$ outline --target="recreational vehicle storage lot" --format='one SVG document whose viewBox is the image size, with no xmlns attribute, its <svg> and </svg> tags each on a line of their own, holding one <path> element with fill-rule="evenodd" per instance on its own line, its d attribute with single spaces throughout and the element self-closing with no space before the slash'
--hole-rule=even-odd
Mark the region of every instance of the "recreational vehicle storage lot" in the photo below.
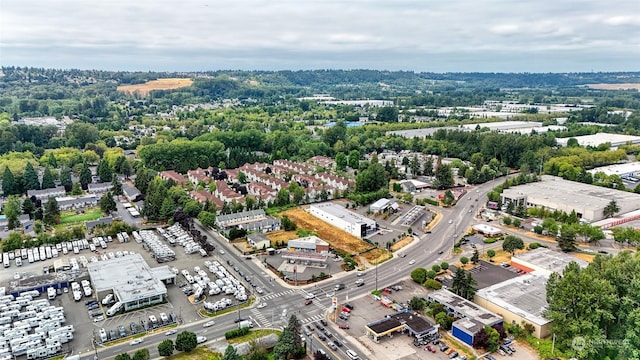
<svg viewBox="0 0 640 360">
<path fill-rule="evenodd" d="M 152 327 L 150 317 L 157 320 L 156 328 L 162 328 L 161 324 L 166 325 L 172 323 L 171 314 L 183 323 L 190 323 L 201 319 L 197 310 L 202 308 L 202 303 L 194 305 L 189 301 L 182 288 L 175 284 L 167 284 L 168 302 L 142 309 L 128 312 L 112 317 L 102 316 L 90 317 L 89 311 L 106 313 L 110 306 L 106 306 L 101 303 L 104 296 L 97 300 L 94 293 L 89 297 L 83 296 L 81 300 L 75 302 L 70 288 L 68 292 L 58 291 L 56 298 L 50 301 L 52 305 L 65 307 L 66 325 L 74 325 L 75 331 L 72 346 L 75 352 L 93 351 L 92 343 L 95 335 L 96 342 L 101 342 L 99 329 L 104 328 L 110 341 L 112 333 L 119 339 L 121 332 L 129 336 L 133 333 L 143 331 L 143 321 L 147 322 L 149 327 Z M 195 275 L 194 270 L 196 266 L 206 270 L 205 261 L 217 261 L 226 266 L 229 273 L 244 282 L 225 262 L 224 257 L 218 258 L 218 254 L 204 257 L 198 252 L 186 254 L 182 246 L 171 247 L 175 252 L 176 260 L 159 264 L 151 255 L 151 251 L 144 249 L 142 243 L 137 243 L 133 238 L 128 242 L 121 243 L 114 237 L 113 241 L 109 242 L 106 249 L 98 247 L 95 252 L 85 249 L 76 254 L 72 251 L 65 255 L 60 253 L 58 257 L 31 263 L 25 260 L 20 268 L 16 266 L 15 261 L 11 261 L 11 266 L 0 273 L 0 287 L 4 286 L 9 294 L 11 283 L 15 283 L 19 277 L 23 281 L 32 281 L 42 275 L 45 267 L 53 266 L 54 260 L 77 258 L 84 256 L 87 260 L 94 256 L 99 257 L 104 254 L 122 252 L 133 252 L 141 255 L 151 268 L 164 265 L 180 270 L 184 269 Z M 231 298 L 237 304 L 237 300 L 223 292 L 221 295 L 207 296 L 206 301 L 215 301 L 223 297 Z M 185 283 L 185 278 L 179 273 L 176 277 L 176 283 Z M 47 299 L 46 291 L 37 299 Z M 162 321 L 161 316 L 163 312 L 168 320 Z M 215 275 L 209 273 L 210 278 L 215 279 Z M 88 304 L 95 300 L 98 304 Z M 245 283 L 246 289 L 251 287 Z"/>
</svg>

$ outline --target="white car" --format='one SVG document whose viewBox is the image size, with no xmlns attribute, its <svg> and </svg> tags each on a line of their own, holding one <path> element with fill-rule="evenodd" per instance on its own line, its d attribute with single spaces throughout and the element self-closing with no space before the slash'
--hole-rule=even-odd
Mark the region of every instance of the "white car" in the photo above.
<svg viewBox="0 0 640 360">
<path fill-rule="evenodd" d="M 409 265 L 412 265 L 416 263 L 416 261 L 415 260 L 411 260 L 409 263 Z"/>
<path fill-rule="evenodd" d="M 267 304 L 263 302 L 263 303 L 260 304 L 256 307 L 259 309 L 265 308 L 267 305 Z"/>
<path fill-rule="evenodd" d="M 165 335 L 168 336 L 172 335 L 177 333 L 177 330 L 173 329 L 171 330 L 169 330 L 165 332 Z"/>
<path fill-rule="evenodd" d="M 96 317 L 93 320 L 93 322 L 99 322 L 104 320 L 104 316 L 101 315 Z"/>
<path fill-rule="evenodd" d="M 203 336 L 197 336 L 197 344 L 199 344 L 203 343 L 207 341 L 207 338 Z"/>
<path fill-rule="evenodd" d="M 262 288 L 258 287 L 257 286 L 256 291 L 258 294 L 262 294 L 263 292 Z"/>
<path fill-rule="evenodd" d="M 225 251 L 222 249 L 220 249 L 219 252 L 222 256 L 223 255 L 225 254 Z"/>
<path fill-rule="evenodd" d="M 136 339 L 130 342 L 129 344 L 132 346 L 142 343 L 144 340 L 143 338 L 140 338 Z"/>
<path fill-rule="evenodd" d="M 215 323 L 212 319 L 211 321 L 209 321 L 203 324 L 203 327 L 208 328 L 206 327 L 210 327 L 216 324 Z"/>
<path fill-rule="evenodd" d="M 311 293 L 308 293 L 305 297 L 305 299 L 313 299 L 315 298 L 315 294 Z"/>
</svg>

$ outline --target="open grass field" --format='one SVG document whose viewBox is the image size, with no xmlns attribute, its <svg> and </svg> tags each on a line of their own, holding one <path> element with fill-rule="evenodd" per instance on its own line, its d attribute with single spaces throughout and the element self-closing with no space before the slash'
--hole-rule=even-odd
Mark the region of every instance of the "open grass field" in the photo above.
<svg viewBox="0 0 640 360">
<path fill-rule="evenodd" d="M 166 78 L 164 79 L 160 79 L 149 81 L 143 84 L 127 85 L 118 86 L 116 90 L 126 92 L 132 94 L 137 91 L 140 95 L 145 97 L 149 95 L 150 91 L 155 90 L 167 90 L 174 89 L 191 86 L 193 84 L 193 80 L 186 78 Z"/>
<path fill-rule="evenodd" d="M 61 213 L 60 222 L 62 224 L 67 224 L 86 221 L 93 220 L 97 219 L 103 216 L 102 211 L 98 208 L 87 208 L 84 213 L 78 214 L 74 211 L 67 211 Z"/>
<path fill-rule="evenodd" d="M 640 83 L 622 83 L 618 84 L 587 84 L 586 86 L 590 88 L 596 89 L 609 90 L 622 90 L 633 89 L 640 90 Z"/>
<path fill-rule="evenodd" d="M 370 244 L 317 218 L 300 208 L 295 208 L 284 212 L 291 220 L 295 221 L 299 228 L 316 231 L 318 237 L 328 242 L 333 248 L 345 251 L 351 253 L 360 253 L 375 247 Z"/>
</svg>

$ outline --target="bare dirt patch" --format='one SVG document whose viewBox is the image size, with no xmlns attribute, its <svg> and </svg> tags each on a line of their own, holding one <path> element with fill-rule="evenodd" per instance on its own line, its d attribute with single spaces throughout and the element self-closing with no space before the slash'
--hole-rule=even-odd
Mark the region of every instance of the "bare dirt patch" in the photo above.
<svg viewBox="0 0 640 360">
<path fill-rule="evenodd" d="M 383 249 L 379 248 L 378 249 L 374 249 L 370 251 L 369 251 L 362 255 L 367 261 L 368 263 L 373 264 L 380 263 L 392 257 L 392 255 L 387 251 Z"/>
<path fill-rule="evenodd" d="M 588 262 L 592 262 L 595 257 L 595 255 L 580 253 L 572 253 L 571 256 Z"/>
<path fill-rule="evenodd" d="M 414 239 L 413 236 L 407 236 L 401 240 L 396 242 L 390 247 L 391 251 L 395 252 L 395 251 L 399 250 L 404 247 L 411 243 Z"/>
<path fill-rule="evenodd" d="M 174 89 L 191 86 L 193 84 L 193 80 L 186 78 L 166 78 L 164 79 L 160 79 L 149 81 L 143 84 L 127 85 L 118 86 L 116 90 L 133 94 L 137 92 L 142 96 L 149 96 L 150 91 L 157 90 L 167 90 Z"/>
<path fill-rule="evenodd" d="M 274 243 L 275 242 L 279 241 L 282 242 L 282 241 L 286 242 L 286 241 L 298 238 L 296 231 L 286 231 L 282 230 L 280 231 L 276 231 L 266 234 L 266 237 L 271 241 L 272 247 Z"/>
<path fill-rule="evenodd" d="M 317 218 L 300 208 L 296 208 L 283 212 L 301 228 L 315 231 L 318 235 L 318 237 L 328 242 L 333 248 L 350 253 L 360 253 L 373 248 L 374 246 Z"/>
<path fill-rule="evenodd" d="M 595 89 L 610 90 L 622 90 L 635 89 L 640 90 L 640 83 L 629 83 L 611 84 L 607 84 L 602 83 L 598 84 L 586 84 L 587 87 Z"/>
</svg>

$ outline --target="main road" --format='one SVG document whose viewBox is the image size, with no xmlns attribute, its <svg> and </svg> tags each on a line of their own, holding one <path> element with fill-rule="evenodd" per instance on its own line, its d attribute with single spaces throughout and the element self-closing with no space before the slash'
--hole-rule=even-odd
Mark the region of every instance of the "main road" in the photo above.
<svg viewBox="0 0 640 360">
<path fill-rule="evenodd" d="M 205 329 L 203 325 L 208 319 L 179 326 L 178 331 L 190 331 L 207 338 L 206 344 L 215 346 L 224 336 L 225 332 L 237 326 L 234 321 L 239 317 L 253 320 L 257 327 L 280 328 L 286 326 L 289 315 L 294 314 L 305 324 L 323 319 L 331 307 L 331 298 L 325 295 L 333 293 L 333 288 L 337 282 L 346 284 L 347 288 L 340 291 L 336 296 L 342 297 L 339 302 L 347 301 L 351 298 L 363 296 L 374 290 L 376 281 L 379 289 L 397 283 L 406 277 L 412 269 L 418 266 L 428 268 L 432 265 L 446 260 L 451 257 L 454 242 L 474 221 L 473 215 L 485 201 L 486 194 L 505 178 L 499 178 L 474 188 L 458 201 L 455 208 L 439 209 L 441 215 L 439 223 L 430 232 L 420 235 L 410 246 L 412 256 L 404 258 L 396 257 L 376 267 L 367 270 L 365 286 L 355 287 L 356 272 L 338 274 L 335 278 L 316 285 L 309 285 L 302 287 L 292 287 L 273 277 L 257 258 L 248 259 L 240 254 L 222 237 L 214 231 L 204 228 L 196 221 L 196 227 L 210 238 L 215 239 L 217 244 L 216 256 L 221 263 L 230 260 L 232 264 L 253 280 L 263 290 L 262 294 L 254 293 L 257 298 L 256 304 L 265 303 L 266 307 L 259 309 L 255 306 L 215 317 L 215 325 Z M 110 359 L 121 353 L 130 352 L 141 347 L 148 348 L 152 358 L 158 358 L 157 345 L 167 338 L 175 339 L 175 335 L 167 336 L 163 332 L 148 334 L 140 345 L 131 346 L 128 342 L 106 347 L 98 347 L 97 354 L 100 359 Z M 314 335 L 306 342 L 315 350 L 320 348 L 336 357 L 346 358 L 345 349 L 359 349 L 348 338 L 342 339 L 345 345 L 334 352 L 327 348 L 325 344 Z M 316 297 L 310 305 L 304 305 L 304 297 L 308 294 L 307 290 L 315 292 Z M 94 353 L 84 353 L 83 359 L 93 359 Z M 412 260 L 416 260 L 413 265 L 408 264 Z M 220 249 L 225 251 L 224 255 L 220 254 Z"/>
</svg>

